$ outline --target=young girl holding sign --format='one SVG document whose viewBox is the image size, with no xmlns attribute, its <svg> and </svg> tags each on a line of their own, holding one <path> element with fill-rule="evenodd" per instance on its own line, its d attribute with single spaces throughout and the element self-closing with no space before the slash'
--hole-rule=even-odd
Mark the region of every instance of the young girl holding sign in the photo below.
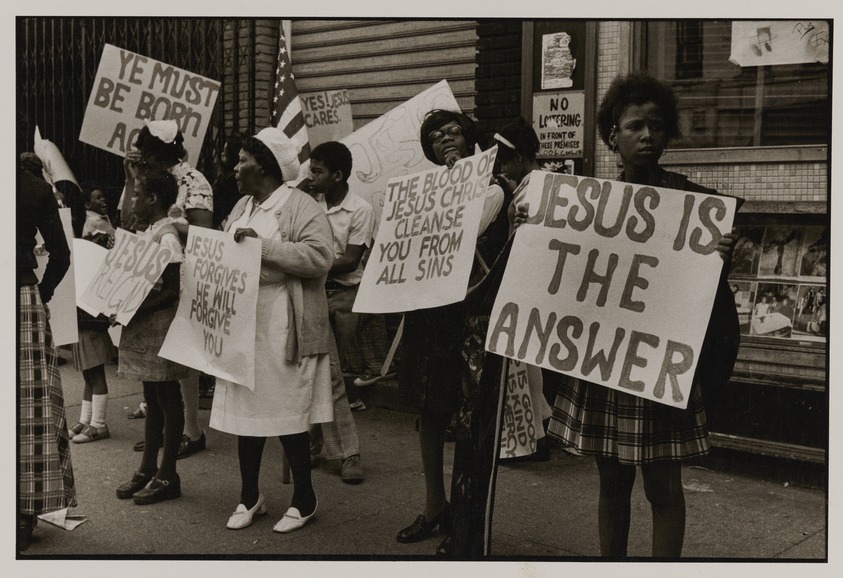
<svg viewBox="0 0 843 578">
<path fill-rule="evenodd" d="M 152 240 L 171 251 L 172 257 L 160 278 L 124 329 L 121 336 L 118 374 L 121 378 L 142 380 L 147 411 L 144 432 L 145 442 L 140 467 L 131 480 L 115 489 L 119 499 L 133 498 L 136 504 L 149 504 L 180 497 L 180 479 L 175 469 L 184 423 L 181 392 L 178 380 L 189 376 L 187 367 L 157 356 L 177 309 L 180 284 L 180 265 L 183 260 L 183 250 L 176 230 L 167 214 L 169 208 L 175 201 L 178 191 L 176 179 L 169 172 L 152 170 L 140 173 L 135 183 L 133 211 L 137 219 L 151 223 L 139 236 Z M 163 436 L 163 457 L 158 466 L 158 450 Z"/>
<path fill-rule="evenodd" d="M 725 262 L 687 407 L 683 410 L 578 379 L 564 378 L 559 388 L 548 433 L 579 452 L 596 456 L 600 485 L 598 508 L 598 523 L 601 555 L 614 558 L 626 557 L 630 524 L 631 494 L 638 465 L 641 469 L 645 494 L 651 505 L 653 520 L 652 556 L 676 558 L 681 555 L 685 529 L 685 504 L 681 476 L 682 461 L 708 453 L 710 447 L 701 387 L 716 388 L 727 384 L 736 358 L 739 342 L 739 327 L 735 303 L 726 276 L 736 235 L 732 232 L 722 237 L 716 248 Z M 676 98 L 671 87 L 643 73 L 634 73 L 614 81 L 604 97 L 597 115 L 599 133 L 602 139 L 620 158 L 624 169 L 617 181 L 711 194 L 717 192 L 692 182 L 683 175 L 665 170 L 658 165 L 670 139 L 679 136 Z M 514 218 L 515 227 L 526 222 L 526 206 L 519 206 Z"/>
</svg>

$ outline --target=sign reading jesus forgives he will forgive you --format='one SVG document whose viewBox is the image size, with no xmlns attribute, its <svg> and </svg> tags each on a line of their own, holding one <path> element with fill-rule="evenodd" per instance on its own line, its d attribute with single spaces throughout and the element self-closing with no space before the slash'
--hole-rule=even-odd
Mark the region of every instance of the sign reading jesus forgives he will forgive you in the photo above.
<svg viewBox="0 0 843 578">
<path fill-rule="evenodd" d="M 160 351 L 160 356 L 254 390 L 256 311 L 259 287 L 261 242 L 257 239 L 247 238 L 235 243 L 231 233 L 190 226 L 188 234 L 183 267 L 183 283 L 177 312 Z"/>
<path fill-rule="evenodd" d="M 493 169 L 497 148 L 460 160 L 450 169 L 444 166 L 392 179 L 387 184 L 384 206 L 378 231 L 353 308 L 353 312 L 376 313 L 393 313 L 435 307 L 460 301 L 466 295 L 487 188 Z"/>
<path fill-rule="evenodd" d="M 737 202 L 732 198 L 575 176 L 535 171 L 531 174 L 525 199 L 529 204 L 529 222 L 518 228 L 490 320 L 486 350 L 675 407 L 686 407 L 723 264 L 715 246 L 723 234 L 730 231 Z"/>
</svg>

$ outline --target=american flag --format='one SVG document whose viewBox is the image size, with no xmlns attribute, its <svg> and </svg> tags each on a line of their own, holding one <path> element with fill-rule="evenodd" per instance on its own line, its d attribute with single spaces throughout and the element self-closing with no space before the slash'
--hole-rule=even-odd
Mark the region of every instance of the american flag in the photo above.
<svg viewBox="0 0 843 578">
<path fill-rule="evenodd" d="M 299 161 L 304 162 L 309 158 L 310 150 L 306 126 L 302 112 L 301 102 L 297 92 L 291 66 L 286 39 L 282 30 L 279 40 L 279 48 L 278 63 L 273 93 L 273 104 L 271 114 L 271 123 L 282 130 L 296 145 L 299 150 Z"/>
</svg>

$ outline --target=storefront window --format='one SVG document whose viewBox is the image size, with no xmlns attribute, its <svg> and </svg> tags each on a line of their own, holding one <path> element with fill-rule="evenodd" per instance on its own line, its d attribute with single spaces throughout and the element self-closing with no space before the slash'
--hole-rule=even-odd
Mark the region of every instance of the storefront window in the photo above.
<svg viewBox="0 0 843 578">
<path fill-rule="evenodd" d="M 802 21 L 754 22 L 735 22 L 727 20 L 652 21 L 646 24 L 646 68 L 654 75 L 673 84 L 679 100 L 681 138 L 671 144 L 676 148 L 736 147 L 827 144 L 829 136 L 828 64 L 827 59 L 829 36 L 827 23 Z"/>
<path fill-rule="evenodd" d="M 738 227 L 739 239 L 736 244 L 729 278 L 738 310 L 742 334 L 760 337 L 825 342 L 828 333 L 827 310 L 829 298 L 826 287 L 828 256 L 828 231 L 825 226 L 809 225 L 786 225 L 770 222 Z"/>
</svg>

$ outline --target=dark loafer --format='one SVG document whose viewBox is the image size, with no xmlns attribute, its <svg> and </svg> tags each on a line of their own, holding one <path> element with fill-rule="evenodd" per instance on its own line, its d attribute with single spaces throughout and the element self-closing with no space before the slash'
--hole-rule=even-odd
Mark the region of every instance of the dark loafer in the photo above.
<svg viewBox="0 0 843 578">
<path fill-rule="evenodd" d="M 449 524 L 449 505 L 446 503 L 442 511 L 430 520 L 427 520 L 423 514 L 418 515 L 413 524 L 399 531 L 396 537 L 397 541 L 403 543 L 411 543 L 421 541 L 427 539 L 432 533 L 435 528 L 441 524 L 444 530 Z"/>
<path fill-rule="evenodd" d="M 202 432 L 199 439 L 194 441 L 190 439 L 187 435 L 183 435 L 182 440 L 177 457 L 177 459 L 183 459 L 206 449 L 206 440 L 205 433 Z"/>
<path fill-rule="evenodd" d="M 133 497 L 135 493 L 136 493 L 143 489 L 154 477 L 155 473 L 146 474 L 137 470 L 129 482 L 123 484 L 116 489 L 116 494 L 118 499 L 128 499 Z"/>
<path fill-rule="evenodd" d="M 163 480 L 156 477 L 152 481 L 146 488 L 134 494 L 133 499 L 134 503 L 140 505 L 147 505 L 157 503 L 163 501 L 177 498 L 181 496 L 180 487 L 180 479 L 177 475 L 173 480 Z"/>
</svg>

